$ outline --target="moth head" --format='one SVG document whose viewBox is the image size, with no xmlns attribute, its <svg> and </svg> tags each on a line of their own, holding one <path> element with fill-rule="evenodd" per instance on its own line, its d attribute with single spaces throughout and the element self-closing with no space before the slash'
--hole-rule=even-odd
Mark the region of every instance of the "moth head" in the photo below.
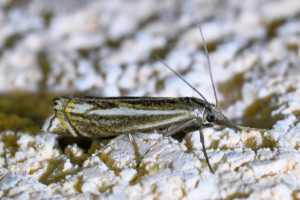
<svg viewBox="0 0 300 200">
<path fill-rule="evenodd" d="M 215 106 L 212 104 L 207 107 L 206 108 L 204 114 L 204 118 L 207 123 L 212 125 L 217 123 L 218 119 L 222 114 L 220 110 Z M 222 119 L 222 116 L 221 117 Z"/>
<path fill-rule="evenodd" d="M 220 108 L 217 107 L 213 105 L 209 105 L 211 106 L 205 110 L 207 110 L 206 113 L 205 117 L 207 122 L 210 124 L 215 124 L 223 126 L 230 128 L 232 128 L 240 132 L 241 128 L 232 122 L 221 112 Z"/>
</svg>

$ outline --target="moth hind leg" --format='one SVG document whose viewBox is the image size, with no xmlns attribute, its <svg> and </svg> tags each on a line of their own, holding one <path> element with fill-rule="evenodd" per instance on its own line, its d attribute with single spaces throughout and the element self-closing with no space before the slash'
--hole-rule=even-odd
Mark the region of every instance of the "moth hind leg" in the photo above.
<svg viewBox="0 0 300 200">
<path fill-rule="evenodd" d="M 119 135 L 117 136 L 112 139 L 110 139 L 108 143 L 103 146 L 100 150 L 96 150 L 92 155 L 92 157 L 93 157 L 103 154 L 103 153 L 107 148 L 108 147 L 112 146 L 115 142 L 121 139 L 123 139 L 121 138 L 125 136 L 123 135 Z"/>
<path fill-rule="evenodd" d="M 135 159 L 137 166 L 139 166 L 141 159 L 141 155 L 138 150 L 138 146 L 136 142 L 131 133 L 128 134 L 129 139 L 132 144 L 134 150 L 135 158 Z"/>
<path fill-rule="evenodd" d="M 144 153 L 145 154 L 141 156 L 139 164 L 138 163 L 137 168 L 142 162 L 144 157 L 155 148 L 155 146 L 161 142 L 164 138 L 175 134 L 186 129 L 188 127 L 192 126 L 196 124 L 196 120 L 195 119 L 191 119 L 189 120 L 179 124 L 171 125 L 164 129 L 161 130 L 159 129 L 155 131 L 163 135 Z"/>
</svg>

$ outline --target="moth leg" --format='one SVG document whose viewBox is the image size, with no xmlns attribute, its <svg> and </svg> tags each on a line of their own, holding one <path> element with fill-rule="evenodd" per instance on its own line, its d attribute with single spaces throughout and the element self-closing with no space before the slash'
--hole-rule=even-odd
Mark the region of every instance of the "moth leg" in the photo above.
<svg viewBox="0 0 300 200">
<path fill-rule="evenodd" d="M 154 149 L 156 145 L 160 143 L 164 138 L 172 135 L 180 131 L 181 131 L 195 123 L 197 122 L 193 119 L 192 119 L 177 125 L 173 125 L 169 126 L 166 130 L 161 132 L 161 133 L 163 136 L 156 141 L 144 154 L 144 155 L 141 156 L 140 161 L 137 166 L 138 168 L 140 164 L 145 156 Z"/>
<path fill-rule="evenodd" d="M 169 127 L 168 128 L 163 134 L 162 132 L 163 136 L 167 137 L 179 132 L 186 129 L 187 128 L 195 124 L 196 122 L 196 120 L 194 119 L 190 119 L 192 120 L 189 120 L 185 122 L 180 124 L 172 125 Z"/>
<path fill-rule="evenodd" d="M 200 140 L 202 144 L 203 151 L 205 158 L 206 161 L 211 172 L 214 173 L 214 171 L 211 166 L 206 152 L 205 143 L 203 133 L 201 129 L 199 130 L 200 136 Z"/>
<path fill-rule="evenodd" d="M 137 167 L 139 167 L 143 159 L 147 154 L 153 150 L 155 146 L 161 142 L 164 138 L 164 136 L 160 137 L 145 153 L 143 154 L 145 155 L 142 155 L 137 165 Z"/>
<path fill-rule="evenodd" d="M 105 147 L 110 146 L 122 137 L 124 137 L 124 135 L 119 135 L 109 141 L 106 145 L 99 150 L 98 150 L 94 153 L 92 155 L 93 157 L 99 155 L 97 154 L 102 154 L 105 148 Z"/>
<path fill-rule="evenodd" d="M 135 156 L 135 160 L 137 164 L 138 166 L 141 160 L 141 156 L 138 150 L 138 147 L 136 142 L 131 133 L 128 134 L 129 139 L 131 142 L 134 150 Z"/>
</svg>

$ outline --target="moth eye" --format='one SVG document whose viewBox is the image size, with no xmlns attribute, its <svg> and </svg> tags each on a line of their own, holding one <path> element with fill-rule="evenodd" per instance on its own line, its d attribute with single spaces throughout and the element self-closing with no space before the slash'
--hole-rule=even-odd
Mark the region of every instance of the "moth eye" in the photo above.
<svg viewBox="0 0 300 200">
<path fill-rule="evenodd" d="M 206 118 L 207 120 L 207 121 L 211 122 L 215 122 L 216 120 L 216 119 L 214 114 L 210 112 L 211 113 L 208 113 Z"/>
</svg>

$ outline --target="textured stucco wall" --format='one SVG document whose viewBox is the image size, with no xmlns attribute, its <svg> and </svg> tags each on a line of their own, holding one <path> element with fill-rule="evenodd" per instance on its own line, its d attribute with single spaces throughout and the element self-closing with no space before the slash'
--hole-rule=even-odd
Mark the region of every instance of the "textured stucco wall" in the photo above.
<svg viewBox="0 0 300 200">
<path fill-rule="evenodd" d="M 156 55 L 161 57 L 210 100 L 214 100 L 200 35 L 194 20 L 200 21 L 209 50 L 214 78 L 218 88 L 217 92 L 224 112 L 228 117 L 245 126 L 269 129 L 238 132 L 230 129 L 205 129 L 204 134 L 209 158 L 216 172 L 211 174 L 205 161 L 198 133 L 189 133 L 182 139 L 165 138 L 144 159 L 140 168 L 136 168 L 136 155 L 133 147 L 126 134 L 111 140 L 86 141 L 88 148 L 80 147 L 79 143 L 69 143 L 63 150 L 60 136 L 47 133 L 32 134 L 23 129 L 17 132 L 7 130 L 0 133 L 0 198 L 5 199 L 95 199 L 291 199 L 300 199 L 300 114 L 300 2 L 296 0 L 262 1 L 257 0 L 203 1 L 190 0 L 184 1 L 79 1 L 65 0 L 45 1 L 41 0 L 17 2 L 8 0 L 0 2 L 0 93 L 11 94 L 20 92 L 72 94 L 81 92 L 86 95 L 109 96 L 193 96 L 197 95 L 157 60 Z M 138 150 L 142 154 L 160 138 L 159 134 L 134 133 Z M 101 149 L 101 154 L 92 155 Z"/>
</svg>

